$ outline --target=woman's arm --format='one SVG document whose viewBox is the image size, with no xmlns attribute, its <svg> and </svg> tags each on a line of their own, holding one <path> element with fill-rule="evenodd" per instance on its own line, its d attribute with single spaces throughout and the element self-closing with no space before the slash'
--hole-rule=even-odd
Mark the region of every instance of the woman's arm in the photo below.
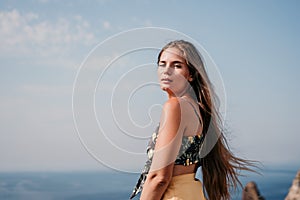
<svg viewBox="0 0 300 200">
<path fill-rule="evenodd" d="M 173 163 L 160 170 L 158 170 L 154 172 L 150 172 L 147 177 L 146 181 L 143 187 L 143 189 L 140 200 L 160 200 L 162 197 L 169 184 L 170 179 L 171 180 L 173 168 Z"/>
<path fill-rule="evenodd" d="M 152 163 L 150 170 L 145 183 L 143 189 L 141 196 L 141 200 L 160 200 L 168 186 L 173 174 L 174 162 L 178 153 L 181 144 L 181 140 L 183 133 L 184 128 L 182 124 L 181 115 L 181 109 L 180 104 L 176 98 L 171 98 L 163 105 L 163 111 L 162 116 L 160 122 L 160 127 L 158 136 L 155 147 Z"/>
</svg>

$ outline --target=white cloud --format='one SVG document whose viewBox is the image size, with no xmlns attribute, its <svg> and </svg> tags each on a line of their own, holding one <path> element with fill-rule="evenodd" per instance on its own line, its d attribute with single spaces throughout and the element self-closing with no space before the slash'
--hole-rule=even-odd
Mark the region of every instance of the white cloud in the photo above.
<svg viewBox="0 0 300 200">
<path fill-rule="evenodd" d="M 153 26 L 153 24 L 151 20 L 147 19 L 141 19 L 137 17 L 132 17 L 131 20 L 132 22 L 139 25 L 140 26 L 144 26 L 149 27 Z"/>
<path fill-rule="evenodd" d="M 144 26 L 153 26 L 152 21 L 150 20 L 146 20 L 143 22 Z"/>
<path fill-rule="evenodd" d="M 89 45 L 93 43 L 95 39 L 95 35 L 90 30 L 90 24 L 80 16 L 75 16 L 71 18 L 60 18 L 53 21 L 45 20 L 41 20 L 38 14 L 29 12 L 27 13 L 22 13 L 15 9 L 11 11 L 0 11 L 0 52 L 5 55 L 18 54 L 16 55 L 35 53 L 47 55 L 59 52 L 59 50 L 65 50 L 70 45 L 78 44 Z"/>
<path fill-rule="evenodd" d="M 103 27 L 106 31 L 107 30 L 111 29 L 111 25 L 109 21 L 104 21 L 103 23 Z"/>
</svg>

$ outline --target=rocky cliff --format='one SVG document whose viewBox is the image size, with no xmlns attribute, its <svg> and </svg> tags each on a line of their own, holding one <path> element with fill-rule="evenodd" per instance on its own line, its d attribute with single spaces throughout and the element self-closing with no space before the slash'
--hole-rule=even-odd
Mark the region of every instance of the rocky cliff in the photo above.
<svg viewBox="0 0 300 200">
<path fill-rule="evenodd" d="M 266 199 L 262 196 L 261 196 L 259 191 L 255 182 L 249 182 L 245 187 L 242 194 L 242 200 L 264 200 Z"/>
<path fill-rule="evenodd" d="M 292 185 L 289 190 L 289 192 L 285 199 L 286 200 L 300 200 L 300 170 L 299 170 L 296 176 L 293 181 Z"/>
</svg>

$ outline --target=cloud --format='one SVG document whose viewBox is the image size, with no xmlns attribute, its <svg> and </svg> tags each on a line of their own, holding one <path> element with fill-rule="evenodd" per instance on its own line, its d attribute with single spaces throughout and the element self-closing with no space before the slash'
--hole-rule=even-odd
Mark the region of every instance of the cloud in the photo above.
<svg viewBox="0 0 300 200">
<path fill-rule="evenodd" d="M 106 31 L 107 30 L 111 29 L 111 25 L 109 21 L 104 21 L 103 23 L 103 27 Z"/>
<path fill-rule="evenodd" d="M 141 19 L 137 17 L 132 17 L 131 20 L 132 22 L 141 26 L 144 26 L 149 27 L 153 26 L 153 24 L 151 20 L 149 19 Z"/>
<path fill-rule="evenodd" d="M 85 20 L 80 16 L 74 16 L 70 18 L 59 18 L 55 20 L 42 20 L 38 14 L 30 12 L 26 13 L 22 13 L 15 9 L 10 11 L 0 11 L 0 52 L 4 55 L 26 55 L 35 54 L 47 56 L 64 51 L 70 46 L 75 44 L 88 45 L 92 44 L 95 40 L 95 36 L 91 29 L 89 22 Z"/>
</svg>

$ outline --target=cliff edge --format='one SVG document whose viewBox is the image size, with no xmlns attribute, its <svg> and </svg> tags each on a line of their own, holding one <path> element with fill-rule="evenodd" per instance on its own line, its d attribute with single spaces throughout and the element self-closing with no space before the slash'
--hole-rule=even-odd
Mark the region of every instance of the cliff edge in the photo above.
<svg viewBox="0 0 300 200">
<path fill-rule="evenodd" d="M 286 200 L 300 200 L 300 169 L 297 173 L 297 174 L 292 183 L 292 185 L 289 190 L 289 192 L 285 199 Z"/>
<path fill-rule="evenodd" d="M 264 200 L 266 199 L 262 196 L 261 196 L 259 191 L 255 182 L 252 181 L 252 182 L 247 183 L 247 184 L 244 189 L 242 195 L 242 200 Z"/>
</svg>

